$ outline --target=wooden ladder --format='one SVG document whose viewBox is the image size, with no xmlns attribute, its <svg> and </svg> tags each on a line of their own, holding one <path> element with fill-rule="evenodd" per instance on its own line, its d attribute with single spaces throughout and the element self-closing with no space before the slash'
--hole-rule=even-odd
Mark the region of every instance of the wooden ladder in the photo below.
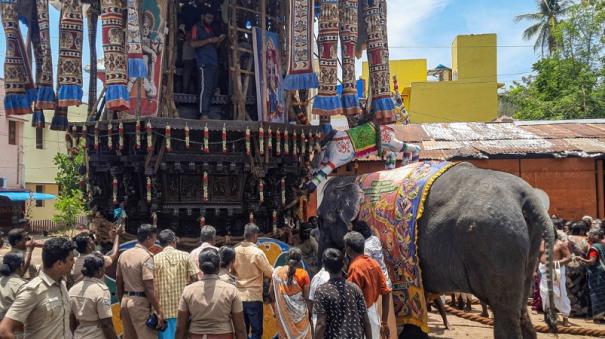
<svg viewBox="0 0 605 339">
<path fill-rule="evenodd" d="M 258 21 L 262 30 L 266 29 L 266 0 L 254 1 L 229 0 L 228 15 L 229 13 L 228 34 L 230 44 L 229 63 L 229 68 L 231 84 L 230 85 L 231 95 L 234 111 L 234 120 L 252 120 L 246 109 L 246 100 L 251 79 L 255 74 L 253 63 L 254 58 L 252 44 L 248 46 L 241 46 L 240 41 L 241 36 L 247 34 L 249 38 L 245 40 L 252 42 L 252 30 L 244 26 L 249 19 L 251 23 Z M 242 66 L 241 53 L 248 53 L 249 57 Z M 249 5 L 245 5 L 246 1 Z"/>
</svg>

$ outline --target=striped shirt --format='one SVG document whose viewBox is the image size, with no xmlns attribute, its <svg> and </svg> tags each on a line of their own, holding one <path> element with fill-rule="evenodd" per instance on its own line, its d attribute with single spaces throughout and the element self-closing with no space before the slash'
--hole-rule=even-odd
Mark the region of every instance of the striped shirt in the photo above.
<svg viewBox="0 0 605 339">
<path fill-rule="evenodd" d="M 163 251 L 154 256 L 155 267 L 154 278 L 155 290 L 159 297 L 159 301 L 165 317 L 168 319 L 177 317 L 179 302 L 184 289 L 189 282 L 191 277 L 196 275 L 196 269 L 189 258 L 189 254 L 185 252 L 177 250 L 170 246 L 166 246 Z"/>
</svg>

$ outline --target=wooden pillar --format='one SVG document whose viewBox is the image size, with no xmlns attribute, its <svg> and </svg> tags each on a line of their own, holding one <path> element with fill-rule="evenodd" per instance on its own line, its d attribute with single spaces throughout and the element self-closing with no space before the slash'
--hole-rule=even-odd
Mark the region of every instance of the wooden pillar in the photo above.
<svg viewBox="0 0 605 339">
<path fill-rule="evenodd" d="M 603 160 L 596 160 L 596 186 L 597 200 L 596 198 L 597 206 L 597 217 L 602 220 L 605 216 L 605 194 L 603 166 Z"/>
</svg>

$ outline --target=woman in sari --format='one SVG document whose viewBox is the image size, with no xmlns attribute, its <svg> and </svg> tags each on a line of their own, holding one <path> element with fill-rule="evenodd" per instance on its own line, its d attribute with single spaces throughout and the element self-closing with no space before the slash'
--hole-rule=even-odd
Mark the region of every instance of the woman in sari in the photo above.
<svg viewBox="0 0 605 339">
<path fill-rule="evenodd" d="M 588 253 L 588 259 L 580 259 L 587 264 L 588 282 L 592 311 L 593 321 L 600 324 L 605 316 L 605 245 L 601 241 L 603 238 L 603 231 L 599 229 L 594 229 L 588 232 L 588 240 L 591 246 Z"/>
<path fill-rule="evenodd" d="M 312 329 L 310 319 L 311 311 L 309 301 L 310 279 L 308 273 L 302 268 L 302 251 L 297 248 L 291 248 L 288 253 L 288 265 L 278 267 L 274 270 L 270 289 L 270 293 L 274 298 L 274 308 L 278 324 L 278 333 L 280 339 L 308 339 L 312 338 Z"/>
</svg>

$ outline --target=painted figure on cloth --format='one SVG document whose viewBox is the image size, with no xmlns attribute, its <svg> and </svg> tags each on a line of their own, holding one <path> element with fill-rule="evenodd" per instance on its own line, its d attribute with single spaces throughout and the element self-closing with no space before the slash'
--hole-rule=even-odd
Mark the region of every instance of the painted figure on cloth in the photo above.
<svg viewBox="0 0 605 339">
<path fill-rule="evenodd" d="M 142 48 L 144 61 L 149 71 L 148 76 L 144 82 L 144 89 L 147 97 L 155 97 L 157 94 L 157 88 L 153 81 L 156 71 L 153 64 L 156 63 L 158 57 L 161 53 L 163 44 L 160 43 L 160 35 L 153 34 L 152 29 L 154 26 L 154 19 L 153 14 L 149 11 L 145 11 L 143 19 L 142 32 Z"/>
<path fill-rule="evenodd" d="M 280 104 L 279 95 L 282 79 L 280 70 L 281 60 L 279 53 L 272 39 L 267 39 L 267 43 L 266 60 L 268 88 L 267 93 L 267 105 L 270 121 L 278 121 L 283 114 L 283 105 Z"/>
<path fill-rule="evenodd" d="M 263 121 L 277 123 L 284 123 L 286 119 L 285 111 L 284 107 L 285 101 L 284 89 L 282 84 L 283 80 L 282 74 L 280 48 L 280 39 L 278 34 L 273 32 L 264 31 L 259 28 L 253 28 L 253 43 L 255 68 L 260 71 L 255 72 L 257 102 L 258 120 Z"/>
<path fill-rule="evenodd" d="M 135 30 L 129 31 L 133 36 L 127 37 L 128 43 L 126 47 L 128 48 L 129 63 L 136 62 L 138 66 L 136 74 L 131 74 L 132 66 L 129 70 L 129 75 L 128 88 L 130 100 L 130 107 L 138 107 L 137 99 L 141 97 L 141 116 L 154 116 L 158 114 L 159 95 L 159 91 L 163 76 L 162 65 L 165 40 L 168 6 L 169 1 L 141 0 L 142 4 L 142 8 L 140 12 L 129 11 L 129 18 L 134 21 L 134 15 L 143 17 L 140 32 Z M 142 89 L 139 94 L 139 86 L 134 85 L 138 78 L 142 78 Z M 136 36 L 138 32 L 140 35 L 140 50 L 136 43 Z M 133 111 L 130 115 L 134 115 Z"/>
</svg>

